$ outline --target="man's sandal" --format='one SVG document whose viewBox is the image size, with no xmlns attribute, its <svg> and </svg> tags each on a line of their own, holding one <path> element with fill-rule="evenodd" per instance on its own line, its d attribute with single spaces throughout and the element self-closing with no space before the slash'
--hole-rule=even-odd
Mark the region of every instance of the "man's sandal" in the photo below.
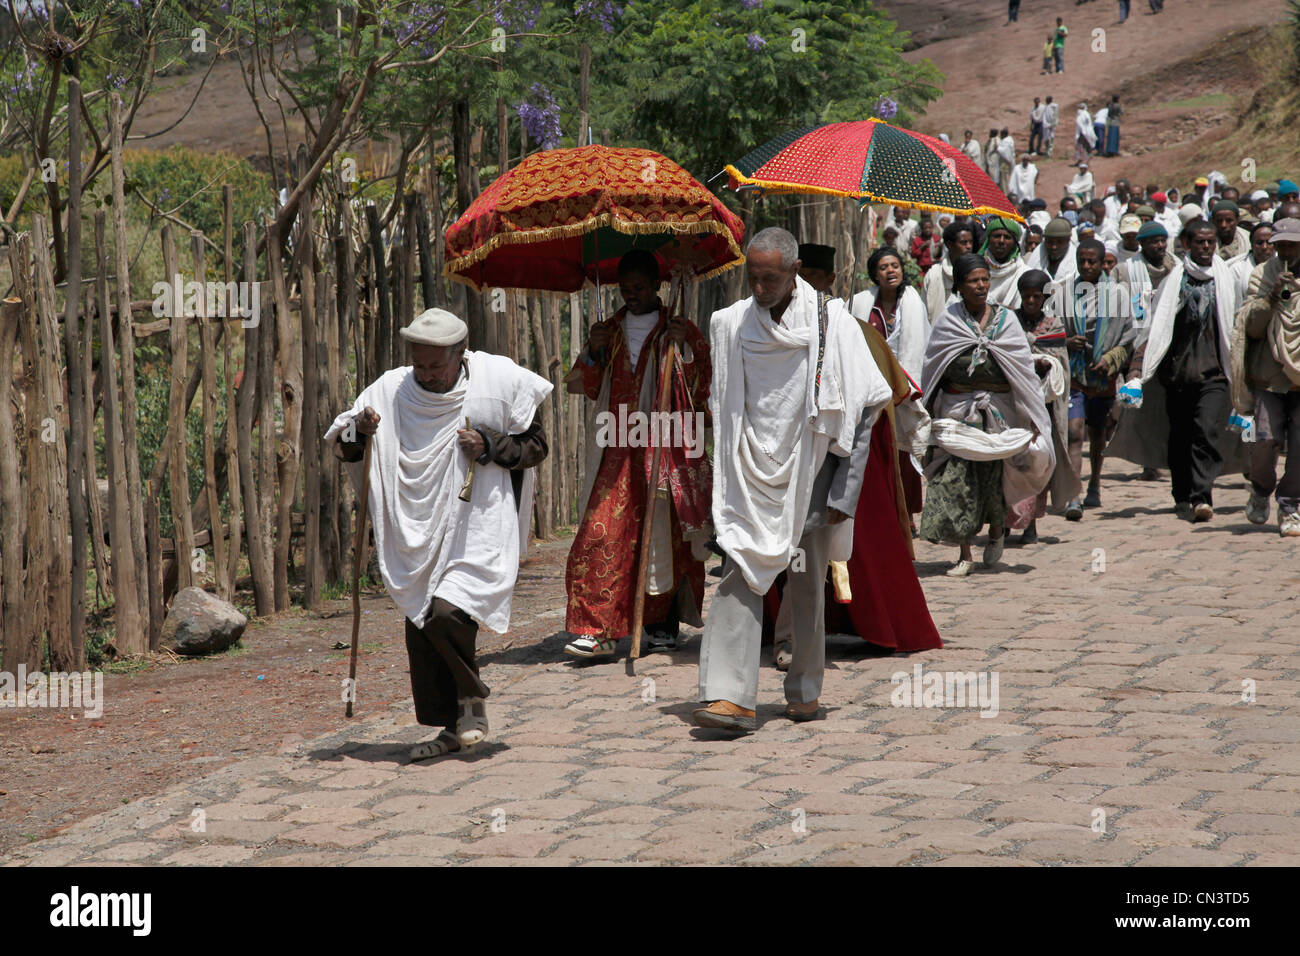
<svg viewBox="0 0 1300 956">
<path fill-rule="evenodd" d="M 419 743 L 412 747 L 409 753 L 410 761 L 416 761 L 440 757 L 457 752 L 461 749 L 457 736 L 451 730 L 444 730 L 432 740 Z"/>
<path fill-rule="evenodd" d="M 489 729 L 485 708 L 484 698 L 466 697 L 458 700 L 460 711 L 456 724 L 456 732 L 461 748 L 471 748 L 485 739 Z"/>
</svg>

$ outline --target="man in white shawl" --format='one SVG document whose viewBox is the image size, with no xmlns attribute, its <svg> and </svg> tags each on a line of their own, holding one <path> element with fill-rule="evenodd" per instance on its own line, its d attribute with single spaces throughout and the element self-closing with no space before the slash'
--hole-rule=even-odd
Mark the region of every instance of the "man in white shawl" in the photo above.
<svg viewBox="0 0 1300 956">
<path fill-rule="evenodd" d="M 1086 102 L 1081 102 L 1076 115 L 1075 138 L 1075 163 L 1084 162 L 1094 149 L 1096 145 L 1096 136 L 1091 115 L 1088 111 Z"/>
<path fill-rule="evenodd" d="M 991 129 L 987 140 L 984 146 L 985 167 L 990 177 L 995 184 L 1000 182 L 1001 172 L 1001 164 L 999 154 L 1000 138 L 996 129 Z"/>
<path fill-rule="evenodd" d="M 967 155 L 978 168 L 986 172 L 987 171 L 983 150 L 979 142 L 973 135 L 973 131 L 966 129 L 964 142 L 961 147 L 961 151 Z"/>
<path fill-rule="evenodd" d="M 1047 96 L 1045 103 L 1044 123 L 1045 153 L 1048 159 L 1053 158 L 1055 136 L 1059 123 L 1059 104 L 1055 103 L 1052 96 Z"/>
<path fill-rule="evenodd" d="M 1025 269 L 1025 263 L 1020 254 L 1021 225 L 1009 217 L 994 216 L 985 222 L 986 233 L 984 244 L 978 253 L 985 257 L 990 277 L 988 300 L 1012 310 L 1020 307 L 1018 279 Z"/>
<path fill-rule="evenodd" d="M 1092 200 L 1095 188 L 1095 182 L 1086 159 L 1078 162 L 1078 170 L 1072 180 L 1065 188 L 1065 192 L 1078 198 L 1079 202 L 1086 205 Z"/>
<path fill-rule="evenodd" d="M 784 600 L 792 601 L 792 620 L 800 622 L 793 635 L 792 659 L 784 683 L 788 718 L 806 721 L 818 717 L 825 656 L 824 588 L 829 562 L 850 557 L 854 515 L 874 421 L 893 393 L 873 362 L 862 332 L 842 302 L 820 294 L 799 277 L 798 243 L 788 231 L 771 227 L 758 233 L 747 248 L 746 270 L 752 296 L 713 314 L 710 326 L 713 377 L 710 401 L 714 426 L 713 520 L 719 544 L 727 556 L 723 575 L 708 613 L 700 654 L 700 699 L 709 705 L 693 712 L 697 725 L 747 734 L 755 728 L 763 598 L 781 571 L 789 571 Z"/>
<path fill-rule="evenodd" d="M 423 313 L 399 332 L 410 344 L 413 365 L 387 371 L 361 393 L 350 410 L 338 415 L 326 434 L 360 492 L 366 443 L 371 443 L 369 505 L 379 570 L 393 602 L 406 617 L 406 639 L 417 722 L 448 729 L 411 750 L 412 761 L 472 749 L 489 733 L 484 700 L 488 695 L 475 663 L 475 640 L 479 623 L 501 634 L 507 630 L 520 555 L 521 524 L 531 512 L 531 486 L 522 472 L 545 459 L 548 450 L 538 411 L 553 385 L 503 356 L 466 350 L 467 327 L 461 319 L 436 307 Z"/>
<path fill-rule="evenodd" d="M 1010 174 L 1007 196 L 1017 204 L 1036 198 L 1035 192 L 1038 169 L 1031 161 L 1030 153 L 1026 152 L 1021 155 L 1021 162 L 1013 167 Z"/>
<path fill-rule="evenodd" d="M 998 149 L 1000 177 L 998 181 L 1004 194 L 1008 193 L 1011 170 L 1014 166 L 1016 161 L 1015 141 L 1008 128 L 1003 128 L 999 134 Z"/>
<path fill-rule="evenodd" d="M 1213 518 L 1213 483 L 1225 462 L 1225 450 L 1240 445 L 1227 431 L 1232 370 L 1231 345 L 1238 302 L 1236 282 L 1228 265 L 1216 256 L 1215 226 L 1204 220 L 1195 220 L 1186 227 L 1181 238 L 1188 250 L 1157 289 L 1151 317 L 1129 370 L 1129 386 L 1140 382 L 1141 406 L 1125 413 L 1105 454 L 1153 467 L 1169 466 L 1176 515 L 1199 522 Z M 1134 366 L 1140 357 L 1141 371 L 1137 374 Z"/>
</svg>

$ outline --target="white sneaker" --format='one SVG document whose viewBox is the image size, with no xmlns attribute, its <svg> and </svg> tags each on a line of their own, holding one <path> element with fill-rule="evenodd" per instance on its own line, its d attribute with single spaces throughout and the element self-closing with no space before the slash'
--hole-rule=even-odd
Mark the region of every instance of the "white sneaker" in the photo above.
<svg viewBox="0 0 1300 956">
<path fill-rule="evenodd" d="M 1269 518 L 1271 503 L 1267 496 L 1260 496 L 1251 491 L 1245 510 L 1245 515 L 1250 522 L 1257 525 L 1265 524 Z"/>
<path fill-rule="evenodd" d="M 1279 517 L 1279 527 L 1280 535 L 1284 537 L 1300 537 L 1300 514 L 1284 512 L 1280 512 Z"/>
<path fill-rule="evenodd" d="M 584 658 L 611 657 L 615 655 L 617 642 L 611 639 L 604 639 L 591 635 L 580 635 L 564 647 L 565 654 Z"/>
</svg>

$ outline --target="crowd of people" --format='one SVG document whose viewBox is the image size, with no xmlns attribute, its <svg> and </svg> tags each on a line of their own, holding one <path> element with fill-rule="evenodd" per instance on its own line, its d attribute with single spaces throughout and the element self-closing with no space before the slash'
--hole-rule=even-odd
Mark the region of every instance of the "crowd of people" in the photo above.
<svg viewBox="0 0 1300 956">
<path fill-rule="evenodd" d="M 1028 186 L 1017 192 L 1019 215 L 977 216 L 891 210 L 865 267 L 866 288 L 844 299 L 833 292 L 851 285 L 833 246 L 804 243 L 780 227 L 759 230 L 745 249 L 748 296 L 711 315 L 707 336 L 664 303 L 659 262 L 651 252 L 629 251 L 617 268 L 622 308 L 593 326 L 565 385 L 596 414 L 662 413 L 681 422 L 708 411 L 713 447 L 649 435 L 611 440 L 589 432 L 583 512 L 566 564 L 566 654 L 585 660 L 611 659 L 641 619 L 648 650 L 673 652 L 682 622 L 703 627 L 695 724 L 741 734 L 754 730 L 762 645 L 770 638 L 791 721 L 818 719 L 827 633 L 849 633 L 882 647 L 909 652 L 942 646 L 913 565 L 915 537 L 957 548 L 948 576 L 970 576 L 981 536 L 983 567 L 996 569 L 1011 533 L 1033 546 L 1049 513 L 1076 522 L 1103 505 L 1105 461 L 1125 459 L 1155 481 L 1167 470 L 1175 514 L 1195 523 L 1213 520 L 1215 479 L 1228 470 L 1248 479 L 1247 519 L 1264 526 L 1276 501 L 1279 534 L 1300 537 L 1300 186 L 1284 179 L 1243 195 L 1213 172 L 1185 191 L 1119 180 L 1103 191 L 1077 177 L 1053 209 Z M 468 750 L 487 736 L 486 696 L 473 650 L 479 625 L 505 631 L 531 504 L 527 472 L 549 454 L 540 415 L 551 383 L 503 357 L 466 350 L 467 326 L 458 316 L 432 308 L 403 330 L 414 364 L 385 373 L 336 419 L 327 436 L 339 457 L 358 467 L 372 444 L 370 503 L 382 579 L 404 613 L 417 720 L 444 730 L 410 753 L 420 760 Z M 704 583 L 710 554 L 722 556 L 717 592 L 705 614 Z M 656 386 L 669 354 L 673 355 L 666 408 Z M 659 444 L 663 471 L 652 481 L 650 448 Z M 1000 163 L 1005 158 L 1001 132 L 989 136 Z"/>
</svg>

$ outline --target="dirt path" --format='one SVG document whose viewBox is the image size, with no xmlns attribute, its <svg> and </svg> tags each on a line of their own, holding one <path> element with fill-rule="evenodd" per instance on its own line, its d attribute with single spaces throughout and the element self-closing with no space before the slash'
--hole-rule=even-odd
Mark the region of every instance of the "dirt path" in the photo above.
<svg viewBox="0 0 1300 956">
<path fill-rule="evenodd" d="M 1285 0 L 1261 0 L 1227 5 L 1218 0 L 1169 0 L 1161 15 L 1151 15 L 1142 0 L 1135 0 L 1129 21 L 1118 24 L 1116 3 L 1098 0 L 1079 6 L 1066 2 L 1024 2 L 1018 23 L 1006 25 L 1006 5 L 988 0 L 924 0 L 915 3 L 883 2 L 878 4 L 924 44 L 906 54 L 911 60 L 930 58 L 947 77 L 944 93 L 919 125 L 927 133 L 945 132 L 959 145 L 964 128 L 972 128 L 982 143 L 991 127 L 1009 127 L 1022 150 L 1028 143 L 1028 114 L 1034 96 L 1052 95 L 1062 106 L 1055 160 L 1040 160 L 1039 196 L 1053 203 L 1074 173 L 1065 157 L 1073 158 L 1070 137 L 1075 111 L 1081 99 L 1095 105 L 1117 93 L 1128 111 L 1122 126 L 1121 157 L 1097 159 L 1092 168 L 1097 181 L 1108 184 L 1121 176 L 1145 183 L 1154 165 L 1150 150 L 1184 149 L 1228 120 L 1231 95 L 1251 89 L 1253 69 L 1248 56 L 1249 41 L 1284 19 Z M 1063 75 L 1041 75 L 1041 47 L 1060 15 L 1069 31 Z M 1239 174 L 1241 157 L 1227 155 L 1217 167 L 1230 176 Z M 1160 168 L 1177 165 L 1177 156 L 1160 156 Z"/>
</svg>

